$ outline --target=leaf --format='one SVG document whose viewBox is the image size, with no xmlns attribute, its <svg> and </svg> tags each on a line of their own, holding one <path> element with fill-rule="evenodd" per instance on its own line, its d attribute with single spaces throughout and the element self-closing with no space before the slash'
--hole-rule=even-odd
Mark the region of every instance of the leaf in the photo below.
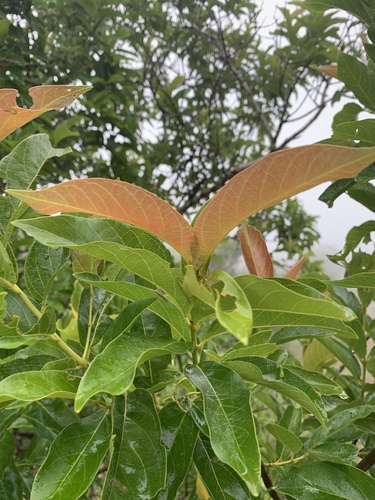
<svg viewBox="0 0 375 500">
<path fill-rule="evenodd" d="M 344 429 L 352 425 L 357 420 L 365 418 L 372 413 L 373 409 L 372 405 L 362 405 L 354 407 L 341 409 L 342 410 L 330 418 L 327 422 L 326 429 L 319 427 L 312 435 L 310 439 L 306 444 L 306 447 L 310 449 L 326 441 L 335 441 L 338 434 Z"/>
<path fill-rule="evenodd" d="M 318 457 L 319 460 L 329 459 L 331 461 L 341 463 L 346 463 L 350 466 L 355 459 L 356 459 L 359 451 L 356 445 L 347 443 L 336 442 L 330 442 L 319 445 L 315 447 L 309 451 L 309 455 Z"/>
<path fill-rule="evenodd" d="M 39 437 L 51 441 L 67 426 L 79 420 L 78 416 L 72 409 L 67 406 L 63 400 L 59 399 L 48 399 L 41 401 L 37 401 L 29 406 L 23 416 L 35 429 Z"/>
<path fill-rule="evenodd" d="M 358 183 L 352 187 L 348 190 L 348 194 L 351 198 L 364 206 L 373 212 L 375 212 L 375 204 L 374 200 L 375 194 L 375 187 L 369 182 L 366 183 Z"/>
<path fill-rule="evenodd" d="M 306 370 L 297 366 L 288 365 L 288 369 L 299 376 L 312 386 L 318 391 L 325 395 L 336 395 L 343 399 L 348 399 L 347 395 L 343 389 L 339 384 L 320 373 L 315 371 Z"/>
<path fill-rule="evenodd" d="M 212 280 L 220 280 L 224 285 L 220 293 L 217 293 L 217 297 L 215 303 L 215 308 L 216 316 L 221 325 L 224 327 L 244 344 L 248 345 L 248 339 L 251 335 L 253 324 L 253 313 L 248 299 L 243 291 L 232 277 L 225 272 L 220 270 L 216 270 L 211 275 L 209 279 Z M 222 298 L 228 295 L 235 298 L 234 308 L 230 310 L 224 310 Z"/>
<path fill-rule="evenodd" d="M 374 134 L 375 132 L 375 119 L 366 119 L 358 121 L 350 122 L 344 122 L 338 125 L 335 129 L 332 139 L 344 139 L 360 141 L 369 144 L 375 144 Z"/>
<path fill-rule="evenodd" d="M 293 2 L 313 11 L 319 12 L 323 12 L 328 9 L 342 9 L 356 16 L 361 19 L 366 23 L 372 23 L 372 18 L 371 11 L 364 2 L 359 3 L 357 0 L 303 0 L 303 2 Z"/>
<path fill-rule="evenodd" d="M 50 215 L 60 212 L 79 212 L 93 214 L 103 217 L 108 217 L 137 226 L 154 235 L 171 245 L 187 262 L 191 262 L 191 249 L 194 244 L 194 234 L 193 230 L 186 220 L 174 209 L 168 203 L 142 188 L 125 182 L 107 179 L 92 178 L 72 180 L 46 189 L 34 191 L 25 191 L 11 190 L 7 192 L 25 202 L 38 212 L 43 214 Z"/>
<path fill-rule="evenodd" d="M 57 247 L 61 246 L 84 252 L 95 257 L 112 262 L 140 276 L 166 292 L 178 303 L 184 307 L 188 306 L 187 298 L 180 287 L 179 280 L 183 281 L 183 274 L 176 268 L 172 268 L 170 263 L 158 255 L 158 251 L 154 243 L 155 239 L 136 228 L 131 228 L 118 222 L 101 219 L 89 219 L 64 216 L 64 220 L 59 217 L 46 217 L 23 221 L 17 221 L 13 224 L 31 234 L 38 241 L 48 246 Z"/>
<path fill-rule="evenodd" d="M 208 360 L 199 366 L 186 366 L 185 373 L 189 380 L 203 393 L 205 416 L 210 433 L 210 442 L 216 456 L 235 470 L 246 483 L 253 495 L 257 496 L 260 488 L 260 455 L 253 417 L 250 405 L 250 396 L 249 389 L 237 374 L 227 367 Z"/>
<path fill-rule="evenodd" d="M 36 134 L 23 140 L 6 156 L 0 162 L 0 176 L 6 180 L 8 189 L 28 189 L 31 187 L 44 164 L 47 160 L 55 156 L 60 157 L 71 151 L 70 148 L 60 149 L 54 149 L 51 144 L 47 134 Z"/>
<path fill-rule="evenodd" d="M 29 88 L 29 94 L 33 101 L 33 106 L 29 109 L 18 107 L 16 100 L 17 93 L 17 89 L 0 89 L 0 140 L 4 139 L 8 135 L 15 130 L 49 110 L 62 108 L 67 106 L 73 102 L 78 97 L 91 89 L 91 87 L 86 85 L 76 86 L 48 85 Z"/>
<path fill-rule="evenodd" d="M 4 245 L 0 242 L 0 278 L 3 278 L 13 284 L 15 284 L 18 280 L 18 276 L 15 272 L 12 261 Z"/>
<path fill-rule="evenodd" d="M 278 330 L 272 335 L 271 341 L 277 344 L 281 344 L 289 342 L 293 340 L 300 339 L 313 339 L 322 337 L 331 336 L 332 332 L 323 329 L 311 327 L 286 327 Z"/>
<path fill-rule="evenodd" d="M 272 423 L 265 425 L 266 430 L 271 434 L 279 441 L 288 448 L 290 449 L 293 454 L 297 454 L 301 449 L 303 445 L 302 441 L 289 430 L 279 425 Z"/>
<path fill-rule="evenodd" d="M 119 395 L 128 390 L 132 383 L 135 375 L 135 371 L 138 365 L 156 356 L 173 353 L 174 354 L 182 354 L 191 349 L 192 345 L 184 342 L 177 342 L 169 339 L 151 338 L 136 334 L 124 333 L 109 343 L 101 353 L 96 356 L 85 373 L 78 388 L 75 404 L 75 409 L 78 413 L 90 398 L 99 392 L 107 392 L 113 395 Z"/>
<path fill-rule="evenodd" d="M 344 82 L 347 89 L 353 92 L 358 100 L 364 105 L 371 110 L 375 110 L 375 74 L 371 72 L 367 66 L 361 62 L 356 57 L 340 52 L 339 51 L 338 60 L 338 67 L 337 78 Z"/>
<path fill-rule="evenodd" d="M 338 332 L 349 337 L 356 338 L 356 334 L 342 322 L 354 319 L 355 315 L 351 310 L 328 299 L 311 288 L 298 282 L 290 280 L 277 280 L 260 278 L 252 275 L 237 277 L 236 281 L 245 293 L 251 305 L 254 318 L 254 327 L 285 326 L 312 326 Z M 301 293 L 297 293 L 294 289 Z"/>
<path fill-rule="evenodd" d="M 284 278 L 293 280 L 297 279 L 298 276 L 301 271 L 306 258 L 304 255 L 303 257 L 296 262 L 289 270 L 285 275 Z"/>
<path fill-rule="evenodd" d="M 334 182 L 326 188 L 324 192 L 320 195 L 318 199 L 323 202 L 330 208 L 334 205 L 334 201 L 342 194 L 344 193 L 351 187 L 355 184 L 355 181 L 352 177 L 347 179 L 341 179 Z"/>
<path fill-rule="evenodd" d="M 285 367 L 280 367 L 274 362 L 268 359 L 254 356 L 249 356 L 233 360 L 225 361 L 225 365 L 234 370 L 245 380 L 256 383 L 269 388 L 295 401 L 310 412 L 324 425 L 327 417 L 326 409 L 322 400 L 309 383 Z"/>
<path fill-rule="evenodd" d="M 47 247 L 35 241 L 32 245 L 27 256 L 25 263 L 24 275 L 27 288 L 31 296 L 41 302 L 44 302 L 48 296 L 54 280 L 59 270 L 63 267 L 69 256 L 69 252 L 65 249 L 61 248 L 55 249 Z"/>
<path fill-rule="evenodd" d="M 160 424 L 152 397 L 147 391 L 138 389 L 130 394 L 127 398 L 121 397 L 116 397 L 113 412 L 113 431 L 114 437 L 111 454 L 111 458 L 101 498 L 111 500 L 125 498 L 138 498 L 151 499 L 165 485 L 166 467 L 166 454 L 165 449 L 161 442 L 161 433 Z"/>
<path fill-rule="evenodd" d="M 187 324 L 186 320 L 180 309 L 160 295 L 159 293 L 149 288 L 133 283 L 122 281 L 111 282 L 109 281 L 102 281 L 87 273 L 76 273 L 75 277 L 84 283 L 91 284 L 102 289 L 125 298 L 134 302 L 147 299 L 150 300 L 147 308 L 156 314 L 168 323 L 175 331 L 177 335 L 186 340 L 190 340 L 190 329 Z"/>
<path fill-rule="evenodd" d="M 332 338 L 325 337 L 320 339 L 319 338 L 319 342 L 331 352 L 338 360 L 342 362 L 347 369 L 360 381 L 361 375 L 361 368 L 359 363 L 357 359 L 349 348 Z"/>
<path fill-rule="evenodd" d="M 0 498 L 16 500 L 21 500 L 24 498 L 22 493 L 22 479 L 14 462 L 13 455 L 15 451 L 15 441 L 11 432 L 6 431 L 4 432 L 0 432 Z"/>
<path fill-rule="evenodd" d="M 254 227 L 243 224 L 237 232 L 240 241 L 241 249 L 247 268 L 250 274 L 262 277 L 274 277 L 274 270 L 272 260 L 267 248 L 266 242 L 259 231 Z"/>
<path fill-rule="evenodd" d="M 55 439 L 44 462 L 36 475 L 31 492 L 30 500 L 62 500 L 68 498 L 72 500 L 79 499 L 91 484 L 108 450 L 111 433 L 110 421 L 106 411 L 97 411 L 91 415 L 66 427 Z"/>
<path fill-rule="evenodd" d="M 375 150 L 371 148 L 351 148 L 328 145 L 312 145 L 276 152 L 269 155 L 235 176 L 204 206 L 195 219 L 194 228 L 199 248 L 199 257 L 204 263 L 222 239 L 238 224 L 246 218 L 262 209 L 272 206 L 283 200 L 323 182 L 355 176 L 375 159 Z"/>
<path fill-rule="evenodd" d="M 217 500 L 249 500 L 249 493 L 246 484 L 236 472 L 230 467 L 218 459 L 215 455 L 209 441 L 205 436 L 201 435 L 198 438 L 194 456 L 194 462 L 201 477 L 210 494 L 210 498 Z"/>
<path fill-rule="evenodd" d="M 329 462 L 320 462 L 318 463 L 311 463 L 291 470 L 276 486 L 276 490 L 297 500 L 322 500 L 323 498 L 327 500 L 341 500 L 345 499 L 350 500 L 372 500 L 375 489 L 375 479 L 363 472 L 357 468 L 346 465 Z"/>
<path fill-rule="evenodd" d="M 359 273 L 340 280 L 332 280 L 328 282 L 331 285 L 347 288 L 375 288 L 375 272 L 362 272 L 364 273 Z"/>
<path fill-rule="evenodd" d="M 175 403 L 171 403 L 162 409 L 159 415 L 162 431 L 162 440 L 167 452 L 167 475 L 165 487 L 155 496 L 155 500 L 175 500 L 177 497 L 177 492 L 179 487 L 182 483 L 190 467 L 199 431 L 192 418 L 188 413 L 184 413 Z"/>
<path fill-rule="evenodd" d="M 0 401 L 5 401 L 17 399 L 23 401 L 34 401 L 46 398 L 54 397 L 65 398 L 74 398 L 78 387 L 79 379 L 71 377 L 66 373 L 59 371 L 31 371 L 14 374 L 0 381 Z"/>
</svg>

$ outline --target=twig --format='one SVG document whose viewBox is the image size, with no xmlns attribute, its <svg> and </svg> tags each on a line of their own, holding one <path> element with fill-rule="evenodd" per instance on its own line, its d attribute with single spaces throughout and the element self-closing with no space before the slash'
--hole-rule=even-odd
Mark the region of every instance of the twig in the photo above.
<svg viewBox="0 0 375 500">
<path fill-rule="evenodd" d="M 368 471 L 375 463 L 375 448 L 373 448 L 357 465 L 356 467 L 361 470 L 364 471 Z"/>
</svg>

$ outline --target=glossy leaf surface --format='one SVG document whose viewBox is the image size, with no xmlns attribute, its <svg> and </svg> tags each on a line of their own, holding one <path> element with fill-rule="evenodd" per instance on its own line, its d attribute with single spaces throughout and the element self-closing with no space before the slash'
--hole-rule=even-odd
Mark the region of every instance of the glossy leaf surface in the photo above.
<svg viewBox="0 0 375 500">
<path fill-rule="evenodd" d="M 194 458 L 194 462 L 203 481 L 212 498 L 216 500 L 249 500 L 249 493 L 246 484 L 234 470 L 215 456 L 209 441 L 204 435 L 198 437 Z"/>
<path fill-rule="evenodd" d="M 111 432 L 110 420 L 107 412 L 98 411 L 91 415 L 66 427 L 57 437 L 52 444 L 47 457 L 36 475 L 31 493 L 30 500 L 64 500 L 68 498 L 74 500 L 79 499 L 92 482 L 108 450 Z"/>
<path fill-rule="evenodd" d="M 190 381 L 203 393 L 205 416 L 210 433 L 210 441 L 215 454 L 219 459 L 234 469 L 247 484 L 252 494 L 257 495 L 260 487 L 260 456 L 254 422 L 250 404 L 250 396 L 249 389 L 237 374 L 227 367 L 214 362 L 209 361 L 202 363 L 199 367 L 190 365 L 184 370 Z"/>
<path fill-rule="evenodd" d="M 192 347 L 189 343 L 179 342 L 168 339 L 151 338 L 140 335 L 124 333 L 109 343 L 101 353 L 96 356 L 85 373 L 78 388 L 75 404 L 76 411 L 80 411 L 88 400 L 94 395 L 103 391 L 113 395 L 119 395 L 125 392 L 129 388 L 133 381 L 136 369 L 138 365 L 154 357 L 166 354 L 181 354 L 186 352 Z"/>
<path fill-rule="evenodd" d="M 14 374 L 4 379 L 0 383 L 0 401 L 4 401 L 16 399 L 23 401 L 35 401 L 40 399 L 53 397 L 68 398 L 74 398 L 78 387 L 79 379 L 70 377 L 67 373 L 59 371 L 31 371 Z"/>
<path fill-rule="evenodd" d="M 327 500 L 372 500 L 374 495 L 375 487 L 375 479 L 354 467 L 330 462 L 322 462 L 318 463 L 311 463 L 294 469 L 277 485 L 276 489 L 281 492 L 297 500 L 322 500 L 323 498 Z"/>
<path fill-rule="evenodd" d="M 175 500 L 177 496 L 177 492 L 187 473 L 191 464 L 199 429 L 195 424 L 192 418 L 188 413 L 184 413 L 174 402 L 161 409 L 159 416 L 162 430 L 162 441 L 166 449 L 167 455 L 167 471 L 166 486 L 156 495 L 155 500 Z"/>
<path fill-rule="evenodd" d="M 164 447 L 161 443 L 161 433 L 160 424 L 152 396 L 145 390 L 136 390 L 127 397 L 116 397 L 113 411 L 113 432 L 115 436 L 112 445 L 111 458 L 102 495 L 103 499 L 110 500 L 143 498 L 151 499 L 165 485 L 166 471 L 166 452 Z"/>
</svg>

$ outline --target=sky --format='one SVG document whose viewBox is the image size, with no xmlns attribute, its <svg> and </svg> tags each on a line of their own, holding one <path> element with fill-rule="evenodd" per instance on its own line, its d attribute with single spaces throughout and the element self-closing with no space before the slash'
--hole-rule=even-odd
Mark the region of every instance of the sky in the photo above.
<svg viewBox="0 0 375 500">
<path fill-rule="evenodd" d="M 344 245 L 346 235 L 351 228 L 373 218 L 373 213 L 355 201 L 345 194 L 338 198 L 333 207 L 329 209 L 326 204 L 318 200 L 319 196 L 329 184 L 325 184 L 314 188 L 299 195 L 298 197 L 302 202 L 304 207 L 309 214 L 319 216 L 317 228 L 321 235 L 321 245 L 324 247 L 325 253 L 335 253 L 342 249 Z M 331 136 L 331 125 L 334 115 L 343 107 L 344 103 L 340 102 L 333 106 L 329 106 L 320 116 L 318 120 L 299 138 L 290 145 L 297 146 L 311 144 L 327 138 Z M 287 0 L 254 0 L 258 5 L 262 6 L 262 15 L 266 21 L 272 21 L 277 6 L 284 6 L 288 4 Z"/>
</svg>

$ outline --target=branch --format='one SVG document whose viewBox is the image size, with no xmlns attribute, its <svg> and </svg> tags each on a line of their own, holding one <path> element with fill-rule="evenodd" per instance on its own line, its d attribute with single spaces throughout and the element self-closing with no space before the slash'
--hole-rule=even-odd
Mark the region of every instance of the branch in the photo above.
<svg viewBox="0 0 375 500">
<path fill-rule="evenodd" d="M 269 475 L 268 474 L 266 469 L 263 463 L 261 465 L 261 474 L 263 482 L 267 489 L 270 496 L 273 500 L 282 500 L 277 491 L 273 490 L 273 484 Z"/>
<path fill-rule="evenodd" d="M 375 464 L 375 448 L 373 448 L 357 465 L 356 467 L 361 470 L 366 472 L 367 471 Z"/>
</svg>

